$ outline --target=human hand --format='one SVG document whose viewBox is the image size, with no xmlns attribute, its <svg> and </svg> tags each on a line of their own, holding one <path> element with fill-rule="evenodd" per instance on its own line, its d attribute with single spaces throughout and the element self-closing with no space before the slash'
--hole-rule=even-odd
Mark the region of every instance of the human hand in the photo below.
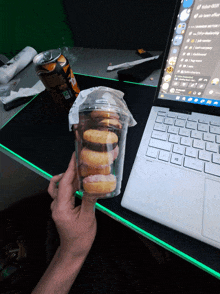
<svg viewBox="0 0 220 294">
<path fill-rule="evenodd" d="M 54 200 L 51 204 L 52 217 L 57 228 L 60 238 L 60 252 L 65 255 L 68 253 L 72 256 L 86 256 L 91 248 L 94 241 L 97 230 L 97 223 L 95 215 L 95 205 L 97 198 L 95 197 L 82 197 L 82 202 L 80 206 L 75 207 L 75 198 L 74 194 L 79 188 L 79 180 L 77 174 L 76 160 L 74 151 L 67 170 L 61 175 L 57 175 L 50 179 L 50 183 L 47 191 Z M 58 181 L 59 183 L 57 188 Z"/>
</svg>

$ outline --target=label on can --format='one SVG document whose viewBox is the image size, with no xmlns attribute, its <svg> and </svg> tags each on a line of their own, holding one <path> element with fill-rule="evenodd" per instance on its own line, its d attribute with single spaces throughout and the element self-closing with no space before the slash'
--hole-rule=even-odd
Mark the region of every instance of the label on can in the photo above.
<svg viewBox="0 0 220 294">
<path fill-rule="evenodd" d="M 67 99 L 73 98 L 73 101 L 77 97 L 80 91 L 74 75 L 67 59 L 64 55 L 61 54 L 59 50 L 50 50 L 39 54 L 34 58 L 34 62 L 36 65 L 36 70 L 37 74 L 44 84 L 48 91 L 50 91 L 52 95 L 56 92 L 56 99 L 60 95 Z"/>
<path fill-rule="evenodd" d="M 71 92 L 70 94 L 68 90 L 61 93 L 64 95 L 65 99 L 67 99 L 71 98 Z"/>
</svg>

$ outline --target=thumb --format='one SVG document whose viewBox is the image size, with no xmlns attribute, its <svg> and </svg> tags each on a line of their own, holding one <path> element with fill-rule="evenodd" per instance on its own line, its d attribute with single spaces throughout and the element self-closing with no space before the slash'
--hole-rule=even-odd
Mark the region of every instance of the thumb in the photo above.
<svg viewBox="0 0 220 294">
<path fill-rule="evenodd" d="M 89 215 L 88 214 L 94 215 L 95 207 L 96 201 L 97 203 L 97 198 L 94 196 L 85 197 L 84 194 L 82 198 L 81 209 L 81 213 L 85 215 L 85 214 Z"/>
</svg>

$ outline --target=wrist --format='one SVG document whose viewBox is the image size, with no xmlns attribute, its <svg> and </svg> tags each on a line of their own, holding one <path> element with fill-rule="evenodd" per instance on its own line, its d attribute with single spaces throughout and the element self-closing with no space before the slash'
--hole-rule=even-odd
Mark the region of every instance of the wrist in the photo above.
<svg viewBox="0 0 220 294">
<path fill-rule="evenodd" d="M 70 257 L 70 253 L 62 251 L 59 246 L 49 266 L 41 279 L 32 293 L 33 294 L 37 294 L 58 293 L 63 294 L 68 292 L 75 280 L 79 272 L 83 265 L 85 258 L 81 256 L 73 258 Z"/>
<path fill-rule="evenodd" d="M 74 262 L 74 263 L 78 261 L 79 262 L 84 262 L 89 252 L 89 251 L 76 250 L 75 248 L 64 248 L 66 247 L 59 246 L 57 252 L 58 250 L 58 258 L 61 262 L 71 266 L 72 263 Z"/>
</svg>

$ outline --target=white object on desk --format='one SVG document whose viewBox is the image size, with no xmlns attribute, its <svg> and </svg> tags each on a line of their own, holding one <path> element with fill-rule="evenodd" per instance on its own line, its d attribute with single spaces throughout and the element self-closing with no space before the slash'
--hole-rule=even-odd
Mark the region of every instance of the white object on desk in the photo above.
<svg viewBox="0 0 220 294">
<path fill-rule="evenodd" d="M 2 97 L 0 97 L 0 101 L 1 100 L 3 104 L 6 104 L 12 101 L 21 97 L 27 97 L 35 95 L 40 93 L 45 90 L 45 87 L 41 81 L 39 81 L 31 88 L 20 88 L 18 92 L 12 91 L 10 92 L 10 96 Z"/>
<path fill-rule="evenodd" d="M 113 66 L 108 66 L 107 69 L 109 71 L 117 69 L 126 68 L 132 67 L 134 65 L 140 64 L 147 61 L 153 60 L 159 58 L 159 55 L 155 56 L 139 60 L 131 62 L 128 62 Z"/>
<path fill-rule="evenodd" d="M 37 53 L 37 51 L 33 48 L 29 46 L 26 47 L 14 57 L 10 60 L 4 65 L 0 67 L 0 83 L 5 84 L 6 84 L 17 74 L 23 69 L 32 61 L 34 57 Z"/>
</svg>

